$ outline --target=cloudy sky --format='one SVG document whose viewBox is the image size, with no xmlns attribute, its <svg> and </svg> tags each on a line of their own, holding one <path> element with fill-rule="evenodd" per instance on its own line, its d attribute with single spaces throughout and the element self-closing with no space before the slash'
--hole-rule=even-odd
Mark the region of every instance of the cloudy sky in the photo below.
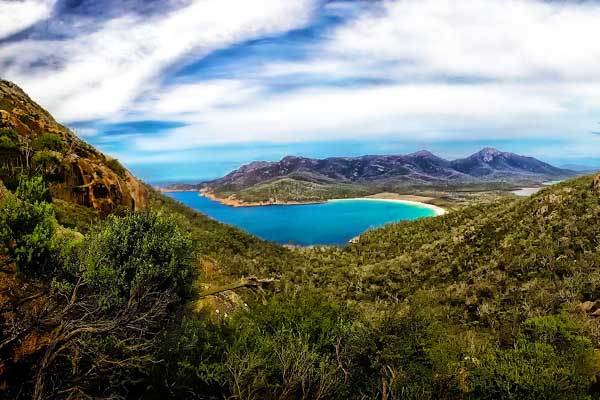
<svg viewBox="0 0 600 400">
<path fill-rule="evenodd" d="M 242 163 L 257 159 L 277 159 L 287 154 L 321 157 L 383 153 L 403 153 L 425 148 L 449 158 L 463 156 L 486 145 L 531 155 L 556 163 L 600 166 L 600 1 L 489 0 L 398 0 L 394 1 L 290 0 L 0 0 L 0 77 L 14 81 L 60 120 L 97 147 L 121 160 L 146 180 L 197 180 L 222 174 Z"/>
</svg>

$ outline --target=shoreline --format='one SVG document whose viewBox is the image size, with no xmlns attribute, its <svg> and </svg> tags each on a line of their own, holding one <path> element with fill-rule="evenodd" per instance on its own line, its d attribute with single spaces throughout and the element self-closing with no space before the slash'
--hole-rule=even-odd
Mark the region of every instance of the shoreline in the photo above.
<svg viewBox="0 0 600 400">
<path fill-rule="evenodd" d="M 226 198 L 216 196 L 212 190 L 205 188 L 203 188 L 198 191 L 199 195 L 203 196 L 227 206 L 234 207 L 254 207 L 276 205 L 300 205 L 317 204 L 321 204 L 326 202 L 326 200 L 320 201 L 268 201 L 248 202 L 239 200 L 234 197 L 235 195 L 230 196 Z"/>
<path fill-rule="evenodd" d="M 319 201 L 272 201 L 246 202 L 235 199 L 233 195 L 227 198 L 222 198 L 217 196 L 210 189 L 204 188 L 198 192 L 200 196 L 203 196 L 227 206 L 236 207 L 255 207 L 275 205 L 299 205 L 322 204 L 329 202 L 350 201 L 354 200 L 365 201 L 395 202 L 429 209 L 433 211 L 436 217 L 446 214 L 448 211 L 441 207 L 429 203 L 433 198 L 424 197 L 415 195 L 401 195 L 393 193 L 380 193 L 363 197 L 330 199 Z"/>
<path fill-rule="evenodd" d="M 357 197 L 359 198 L 354 198 L 332 199 L 326 201 L 329 202 L 355 201 L 365 201 L 388 202 L 399 203 L 404 204 L 411 205 L 422 208 L 426 208 L 435 212 L 435 216 L 439 216 L 447 214 L 447 210 L 441 207 L 431 204 L 423 202 L 413 200 L 395 199 L 389 198 L 367 197 Z"/>
</svg>

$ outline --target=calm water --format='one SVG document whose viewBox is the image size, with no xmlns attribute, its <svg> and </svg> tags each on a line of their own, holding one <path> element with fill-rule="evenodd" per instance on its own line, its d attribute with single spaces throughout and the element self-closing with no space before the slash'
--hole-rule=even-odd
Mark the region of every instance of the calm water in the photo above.
<svg viewBox="0 0 600 400">
<path fill-rule="evenodd" d="M 284 244 L 310 245 L 317 244 L 343 244 L 370 228 L 377 227 L 390 222 L 415 219 L 435 215 L 433 210 L 420 206 L 380 200 L 337 200 L 320 204 L 298 205 L 280 205 L 253 207 L 230 207 L 201 196 L 194 192 L 174 192 L 167 195 L 219 221 L 239 227 L 264 239 Z"/>
</svg>

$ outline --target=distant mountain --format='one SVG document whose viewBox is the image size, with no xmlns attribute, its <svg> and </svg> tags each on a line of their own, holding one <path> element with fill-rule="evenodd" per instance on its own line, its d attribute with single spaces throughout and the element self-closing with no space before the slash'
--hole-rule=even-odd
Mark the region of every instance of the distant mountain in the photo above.
<svg viewBox="0 0 600 400">
<path fill-rule="evenodd" d="M 600 166 L 595 165 L 575 164 L 561 164 L 560 168 L 572 170 L 577 172 L 586 173 L 590 173 L 598 171 L 600 171 Z"/>
<path fill-rule="evenodd" d="M 533 158 L 486 148 L 466 158 L 449 161 L 435 155 L 427 150 L 405 155 L 372 155 L 357 157 L 336 157 L 324 159 L 315 159 L 291 156 L 284 157 L 280 162 L 255 162 L 245 165 L 223 177 L 206 183 L 209 188 L 227 187 L 232 188 L 246 188 L 259 184 L 283 178 L 287 178 L 321 184 L 395 184 L 407 186 L 414 185 L 459 184 L 494 182 L 539 182 L 570 177 L 576 175 L 574 171 L 558 168 Z"/>
</svg>

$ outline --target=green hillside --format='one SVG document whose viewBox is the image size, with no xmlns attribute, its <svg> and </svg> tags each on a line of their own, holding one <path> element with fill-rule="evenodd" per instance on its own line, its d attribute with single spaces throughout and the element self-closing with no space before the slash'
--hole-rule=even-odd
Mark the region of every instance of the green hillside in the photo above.
<svg viewBox="0 0 600 400">
<path fill-rule="evenodd" d="M 90 394 L 152 397 L 327 398 L 587 398 L 594 395 L 595 375 L 600 369 L 596 301 L 600 295 L 600 223 L 600 192 L 588 177 L 556 185 L 526 200 L 509 200 L 466 208 L 441 217 L 391 225 L 363 235 L 358 243 L 342 249 L 324 248 L 287 250 L 252 237 L 204 217 L 152 191 L 150 212 L 115 216 L 86 227 L 84 237 L 55 223 L 56 208 L 37 196 L 40 182 L 23 182 L 15 194 L 5 194 L 2 201 L 2 227 L 4 248 L 16 271 L 5 266 L 3 288 L 17 297 L 3 300 L 3 384 L 7 396 L 31 397 L 35 382 L 42 375 L 44 396 L 62 398 L 53 390 L 80 391 Z M 83 292 L 85 308 L 98 303 L 103 324 L 142 312 L 145 336 L 126 330 L 87 331 L 68 339 L 57 335 L 56 330 L 99 322 L 73 311 L 64 314 L 70 295 L 81 279 L 90 286 Z M 215 300 L 200 311 L 191 306 L 202 293 L 194 283 L 231 284 L 248 275 L 276 280 L 258 291 L 245 287 L 202 298 Z M 131 309 L 131 281 L 145 285 L 157 294 Z M 55 338 L 62 347 L 49 367 L 43 364 Z M 22 258 L 13 242 L 27 246 L 36 243 L 35 251 Z M 31 233 L 14 229 L 26 219 Z M 216 271 L 208 272 L 200 267 L 208 260 Z M 134 280 L 119 281 L 122 269 Z M 97 269 L 105 254 L 113 261 Z M 112 282 L 122 282 L 120 292 L 112 290 Z M 159 237 L 149 241 L 148 228 Z M 157 293 L 169 293 L 167 304 Z M 17 310 L 22 319 L 9 318 Z M 160 305 L 161 312 L 148 312 Z"/>
<path fill-rule="evenodd" d="M 600 177 L 581 177 L 545 189 L 529 199 L 506 198 L 465 207 L 443 216 L 389 225 L 363 234 L 358 242 L 342 248 L 319 247 L 290 249 L 269 243 L 203 216 L 147 187 L 132 177 L 126 179 L 144 198 L 132 207 L 95 207 L 111 200 L 88 192 L 92 203 L 71 195 L 80 185 L 60 186 L 71 175 L 61 161 L 58 176 L 29 168 L 21 151 L 31 135 L 41 137 L 40 124 L 10 134 L 10 151 L 20 150 L 12 159 L 1 159 L 11 184 L 0 184 L 0 399 L 85 399 L 89 398 L 190 399 L 599 399 L 600 350 Z M 101 171 L 108 160 L 89 148 Z M 104 178 L 97 176 L 90 182 L 99 186 Z M 20 120 L 4 111 L 11 123 Z M 76 162 L 88 165 L 83 156 Z"/>
</svg>

